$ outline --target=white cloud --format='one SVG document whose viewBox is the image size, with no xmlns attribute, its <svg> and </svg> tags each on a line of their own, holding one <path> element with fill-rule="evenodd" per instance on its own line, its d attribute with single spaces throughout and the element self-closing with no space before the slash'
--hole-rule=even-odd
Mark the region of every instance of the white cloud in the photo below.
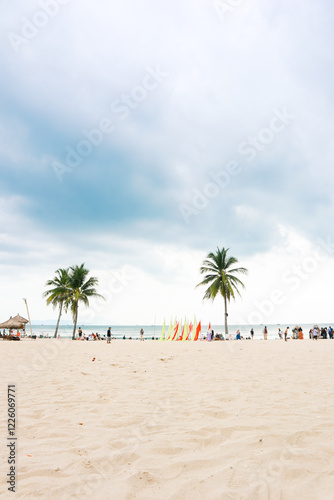
<svg viewBox="0 0 334 500">
<path fill-rule="evenodd" d="M 108 273 L 129 268 L 135 277 L 123 293 L 113 295 L 112 304 L 97 305 L 99 317 L 108 317 L 114 306 L 116 322 L 152 322 L 153 310 L 157 317 L 196 312 L 222 323 L 222 304 L 202 305 L 200 290 L 194 290 L 201 260 L 217 246 L 227 246 L 251 270 L 243 300 L 231 305 L 231 319 L 251 315 L 254 301 L 265 301 L 275 288 L 281 289 L 287 300 L 269 316 L 274 321 L 281 317 L 317 315 L 324 317 L 331 308 L 321 280 L 326 281 L 325 268 L 332 270 L 331 258 L 306 277 L 294 294 L 293 268 L 313 254 L 319 236 L 326 240 L 333 216 L 333 147 L 331 139 L 333 124 L 332 5 L 328 2 L 244 1 L 221 19 L 210 1 L 159 4 L 148 1 L 100 2 L 99 6 L 87 1 L 71 0 L 16 52 L 8 41 L 0 47 L 0 61 L 9 78 L 2 82 L 2 104 L 5 111 L 0 128 L 3 138 L 0 151 L 3 192 L 11 195 L 1 198 L 1 270 L 8 285 L 1 291 L 4 309 L 12 309 L 18 289 L 31 297 L 35 317 L 46 318 L 52 313 L 40 304 L 44 283 L 58 267 L 84 262 L 108 289 Z M 51 168 L 54 158 L 64 162 L 66 146 L 75 147 L 83 137 L 81 130 L 94 128 L 106 116 L 116 124 L 114 133 L 104 137 L 103 143 L 59 184 Z M 178 208 L 180 203 L 193 203 L 194 189 L 202 191 L 211 179 L 209 172 L 222 170 L 231 159 L 239 162 L 243 170 L 186 224 Z M 158 66 L 169 75 L 134 108 L 128 107 L 128 117 L 121 121 L 110 108 L 111 103 L 142 83 L 148 68 Z M 237 151 L 241 143 L 258 138 L 261 131 L 269 126 L 275 109 L 285 109 L 296 117 L 249 161 Z M 22 16 L 32 20 L 41 3 L 37 1 L 5 6 L 1 22 L 3 33 L 22 31 Z M 308 302 L 315 287 L 322 300 Z M 282 275 L 290 271 L 290 283 L 282 283 Z"/>
</svg>

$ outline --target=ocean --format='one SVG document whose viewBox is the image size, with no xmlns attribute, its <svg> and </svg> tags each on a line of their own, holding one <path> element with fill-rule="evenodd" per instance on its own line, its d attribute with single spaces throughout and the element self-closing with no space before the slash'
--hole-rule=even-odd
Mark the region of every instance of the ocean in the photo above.
<svg viewBox="0 0 334 500">
<path fill-rule="evenodd" d="M 122 339 L 124 335 L 126 338 L 139 339 L 140 329 L 144 328 L 144 338 L 149 339 L 155 338 L 160 338 L 162 330 L 162 325 L 137 325 L 123 326 L 103 325 L 88 325 L 78 324 L 82 329 L 85 336 L 95 332 L 105 336 L 109 327 L 110 326 L 113 336 L 117 339 Z M 288 325 L 291 330 L 296 326 L 301 326 L 304 334 L 304 338 L 309 338 L 308 332 L 315 324 L 301 324 L 296 323 L 292 324 L 270 324 L 266 325 L 268 330 L 268 339 L 278 339 L 278 327 L 284 332 Z M 263 339 L 263 331 L 264 325 L 229 325 L 229 333 L 234 339 L 238 328 L 241 334 L 245 338 L 250 336 L 250 329 L 254 328 L 254 339 Z M 38 337 L 42 335 L 45 336 L 53 337 L 56 325 L 36 325 L 32 324 L 32 333 Z M 57 331 L 61 338 L 72 338 L 73 325 L 68 325 L 61 325 Z M 212 324 L 215 333 L 224 334 L 224 326 Z M 208 325 L 202 325 L 202 333 L 206 333 L 208 329 Z M 319 322 L 319 327 L 327 326 L 331 326 L 330 323 L 324 324 Z M 30 334 L 29 323 L 26 327 L 26 334 Z M 166 325 L 166 332 L 169 326 Z"/>
</svg>

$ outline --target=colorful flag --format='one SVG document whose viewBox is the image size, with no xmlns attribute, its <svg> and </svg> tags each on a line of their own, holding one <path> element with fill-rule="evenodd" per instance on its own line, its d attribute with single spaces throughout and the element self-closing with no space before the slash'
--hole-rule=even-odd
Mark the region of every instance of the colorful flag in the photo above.
<svg viewBox="0 0 334 500">
<path fill-rule="evenodd" d="M 164 340 L 165 328 L 165 318 L 164 321 L 161 335 L 160 340 L 160 341 Z"/>
<path fill-rule="evenodd" d="M 197 341 L 200 333 L 201 331 L 201 321 L 200 321 L 197 327 L 196 332 L 194 339 L 194 341 Z"/>
<path fill-rule="evenodd" d="M 194 322 L 192 334 L 191 339 L 191 341 L 195 341 L 194 340 L 196 334 L 197 324 L 196 318 L 194 315 Z"/>
<path fill-rule="evenodd" d="M 184 332 L 181 339 L 183 341 L 187 340 L 189 332 L 189 325 L 187 321 L 185 324 L 185 327 Z"/>
<path fill-rule="evenodd" d="M 177 334 L 179 329 L 181 329 L 181 325 L 177 322 L 176 327 L 174 329 L 174 334 L 172 338 L 171 339 L 173 342 L 176 338 L 177 340 Z"/>
<path fill-rule="evenodd" d="M 191 335 L 193 327 L 193 325 L 190 321 L 189 327 L 189 331 L 186 339 L 184 340 L 189 340 L 191 339 Z"/>
</svg>

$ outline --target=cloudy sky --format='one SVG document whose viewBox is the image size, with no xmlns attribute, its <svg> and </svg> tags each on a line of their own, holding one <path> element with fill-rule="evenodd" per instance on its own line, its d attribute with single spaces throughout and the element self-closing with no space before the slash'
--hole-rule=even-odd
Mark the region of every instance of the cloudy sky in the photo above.
<svg viewBox="0 0 334 500">
<path fill-rule="evenodd" d="M 22 297 L 27 297 L 33 320 L 55 319 L 57 314 L 42 299 L 45 281 L 59 268 L 83 262 L 100 281 L 100 291 L 106 298 L 105 303 L 93 302 L 90 311 L 81 310 L 81 323 L 158 324 L 176 315 L 201 318 L 203 322 L 223 323 L 223 303 L 218 298 L 214 304 L 201 302 L 204 290 L 194 288 L 200 280 L 199 267 L 208 252 L 224 246 L 250 271 L 242 297 L 230 306 L 230 323 L 322 322 L 333 321 L 332 280 L 334 269 L 333 194 L 333 45 L 334 5 L 328 0 L 251 0 L 135 1 L 41 0 L 1 4 L 0 157 L 1 179 L 0 210 L 1 321 L 18 312 L 25 313 Z"/>
</svg>

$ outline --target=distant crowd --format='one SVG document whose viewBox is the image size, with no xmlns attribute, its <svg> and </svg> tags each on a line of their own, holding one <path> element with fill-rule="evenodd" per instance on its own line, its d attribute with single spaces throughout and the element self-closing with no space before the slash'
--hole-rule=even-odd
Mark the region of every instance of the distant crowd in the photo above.
<svg viewBox="0 0 334 500">
<path fill-rule="evenodd" d="M 212 329 L 207 332 L 207 334 L 202 333 L 202 340 L 212 341 L 227 340 L 254 340 L 254 330 L 255 329 L 251 328 L 249 336 L 245 337 L 242 336 L 239 329 L 237 331 L 235 335 L 229 334 L 225 338 L 223 334 L 215 334 L 214 330 Z M 310 339 L 314 340 L 321 339 L 334 339 L 334 331 L 331 326 L 327 327 L 320 327 L 316 325 L 310 329 L 308 333 Z M 302 340 L 304 339 L 304 335 L 302 327 L 297 326 L 292 329 L 290 335 L 290 329 L 288 325 L 284 331 L 284 333 L 279 327 L 277 332 L 279 339 L 286 341 L 289 339 L 297 339 Z M 262 330 L 263 339 L 266 340 L 268 339 L 268 330 L 266 326 Z"/>
</svg>

